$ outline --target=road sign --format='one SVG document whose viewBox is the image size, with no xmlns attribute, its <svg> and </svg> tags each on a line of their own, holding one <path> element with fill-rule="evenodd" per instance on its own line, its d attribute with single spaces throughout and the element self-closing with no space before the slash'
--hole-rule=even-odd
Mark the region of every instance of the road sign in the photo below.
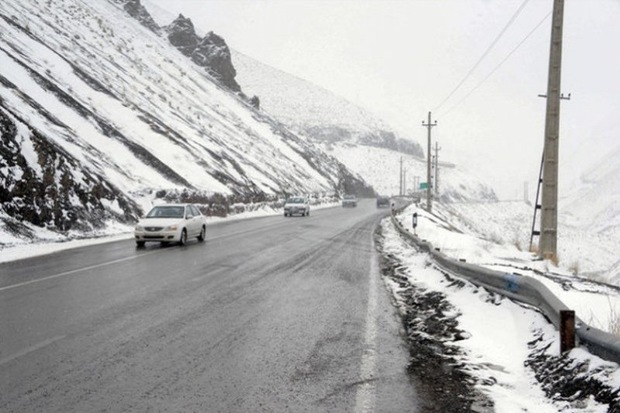
<svg viewBox="0 0 620 413">
<path fill-rule="evenodd" d="M 428 189 L 428 183 L 426 182 L 420 182 L 419 187 L 420 190 L 423 190 Z"/>
</svg>

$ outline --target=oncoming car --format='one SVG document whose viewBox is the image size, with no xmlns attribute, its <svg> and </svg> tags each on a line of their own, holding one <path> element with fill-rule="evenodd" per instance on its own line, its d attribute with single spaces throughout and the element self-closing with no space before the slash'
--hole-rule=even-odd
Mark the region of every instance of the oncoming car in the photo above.
<svg viewBox="0 0 620 413">
<path fill-rule="evenodd" d="M 310 205 L 307 197 L 301 196 L 295 196 L 287 199 L 284 206 L 284 217 L 291 216 L 298 214 L 302 216 L 308 216 L 310 213 Z"/>
<path fill-rule="evenodd" d="M 356 207 L 357 205 L 357 199 L 355 195 L 344 195 L 342 202 L 342 207 Z"/>
<path fill-rule="evenodd" d="M 138 247 L 143 247 L 146 242 L 177 243 L 184 246 L 189 238 L 196 238 L 201 242 L 205 240 L 206 226 L 206 218 L 195 205 L 188 204 L 166 204 L 153 207 L 137 224 L 134 232 L 136 243 Z"/>
</svg>

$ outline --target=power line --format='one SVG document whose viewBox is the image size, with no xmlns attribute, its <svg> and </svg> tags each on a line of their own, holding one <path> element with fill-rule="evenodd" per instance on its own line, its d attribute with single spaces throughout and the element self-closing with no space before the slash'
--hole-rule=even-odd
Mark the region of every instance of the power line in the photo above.
<svg viewBox="0 0 620 413">
<path fill-rule="evenodd" d="M 532 34 L 536 32 L 549 17 L 553 13 L 550 11 L 512 50 L 488 75 L 469 92 L 455 104 L 442 114 L 444 118 L 456 107 L 460 105 L 464 101 L 487 81 L 508 59 L 527 41 Z"/>
<path fill-rule="evenodd" d="M 438 111 L 445 103 L 449 99 L 453 96 L 453 95 L 464 83 L 471 75 L 474 71 L 489 53 L 491 50 L 497 43 L 507 30 L 513 23 L 529 1 L 530 0 L 524 0 L 505 26 L 495 39 L 478 60 L 465 76 L 440 104 L 433 111 Z"/>
</svg>

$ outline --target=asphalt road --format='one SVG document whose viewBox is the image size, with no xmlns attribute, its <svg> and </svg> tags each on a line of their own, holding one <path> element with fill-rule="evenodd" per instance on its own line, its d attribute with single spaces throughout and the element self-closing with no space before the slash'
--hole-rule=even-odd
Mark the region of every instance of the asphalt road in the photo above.
<svg viewBox="0 0 620 413">
<path fill-rule="evenodd" d="M 314 209 L 310 217 L 285 218 L 280 216 L 209 225 L 206 242 L 190 241 L 186 247 L 150 245 L 138 250 L 132 240 L 103 244 L 0 265 L 0 412 L 367 412 L 416 411 L 416 392 L 406 373 L 408 356 L 403 339 L 399 335 L 400 323 L 379 273 L 378 260 L 373 241 L 374 227 L 386 213 L 369 200 L 354 208 Z"/>
</svg>

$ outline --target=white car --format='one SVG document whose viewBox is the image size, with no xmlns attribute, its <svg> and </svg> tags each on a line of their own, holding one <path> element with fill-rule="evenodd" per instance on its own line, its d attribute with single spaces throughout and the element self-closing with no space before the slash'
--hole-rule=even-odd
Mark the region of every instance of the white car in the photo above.
<svg viewBox="0 0 620 413">
<path fill-rule="evenodd" d="M 357 199 L 355 195 L 344 195 L 342 202 L 342 207 L 357 207 Z"/>
<path fill-rule="evenodd" d="M 307 197 L 301 196 L 295 196 L 287 199 L 284 208 L 284 217 L 291 216 L 298 214 L 302 216 L 308 216 L 310 213 L 310 205 Z"/>
<path fill-rule="evenodd" d="M 177 243 L 184 246 L 189 238 L 196 238 L 201 242 L 205 240 L 206 226 L 206 218 L 195 205 L 187 204 L 166 204 L 155 206 L 149 211 L 144 218 L 139 221 L 135 228 L 135 240 L 138 247 L 143 247 L 146 242 Z"/>
</svg>

